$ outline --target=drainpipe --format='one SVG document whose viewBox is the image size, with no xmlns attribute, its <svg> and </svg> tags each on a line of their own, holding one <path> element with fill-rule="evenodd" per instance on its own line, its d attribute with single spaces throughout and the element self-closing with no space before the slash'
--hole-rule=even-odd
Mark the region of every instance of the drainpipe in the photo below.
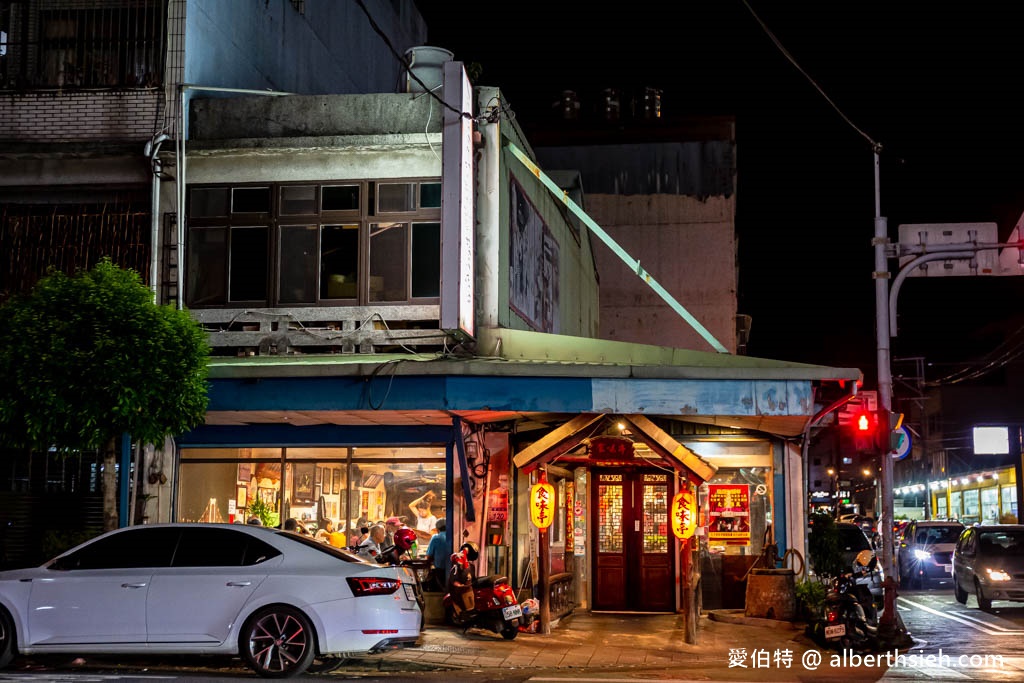
<svg viewBox="0 0 1024 683">
<path fill-rule="evenodd" d="M 182 310 L 186 258 L 184 248 L 185 226 L 186 183 L 186 131 L 187 119 L 186 112 L 187 100 L 186 91 L 214 92 L 272 96 L 288 96 L 294 93 L 278 91 L 180 84 L 178 88 L 178 117 L 176 135 L 177 205 L 177 255 L 178 269 L 177 308 Z"/>
<path fill-rule="evenodd" d="M 803 545 L 806 553 L 809 543 L 809 526 L 806 519 L 807 511 L 807 491 L 809 491 L 809 438 L 811 428 L 819 422 L 826 416 L 855 398 L 858 390 L 858 381 L 851 381 L 851 387 L 849 392 L 815 414 L 809 421 L 804 430 L 801 448 L 802 476 L 801 489 L 804 493 L 800 498 L 802 507 L 802 516 L 805 521 L 803 525 Z M 809 562 L 804 563 L 809 567 Z"/>
<path fill-rule="evenodd" d="M 160 184 L 162 169 L 162 163 L 158 156 L 161 144 L 171 138 L 167 134 L 159 133 L 146 143 L 143 154 L 149 159 L 152 173 L 151 233 L 150 278 L 150 287 L 154 294 L 154 300 L 159 303 L 157 292 L 158 288 L 158 263 L 160 228 Z"/>
</svg>

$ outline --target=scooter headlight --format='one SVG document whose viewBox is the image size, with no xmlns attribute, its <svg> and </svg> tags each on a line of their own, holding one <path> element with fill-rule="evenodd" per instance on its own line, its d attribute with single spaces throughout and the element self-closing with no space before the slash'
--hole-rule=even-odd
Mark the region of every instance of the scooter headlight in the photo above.
<svg viewBox="0 0 1024 683">
<path fill-rule="evenodd" d="M 913 554 L 914 558 L 921 561 L 926 561 L 931 559 L 932 557 L 931 553 L 929 552 L 918 549 L 914 549 Z"/>
</svg>

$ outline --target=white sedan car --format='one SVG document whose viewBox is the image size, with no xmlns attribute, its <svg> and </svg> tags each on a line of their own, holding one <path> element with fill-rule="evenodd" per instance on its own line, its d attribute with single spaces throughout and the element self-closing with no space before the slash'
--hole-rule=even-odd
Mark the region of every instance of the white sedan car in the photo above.
<svg viewBox="0 0 1024 683">
<path fill-rule="evenodd" d="M 326 663 L 343 661 L 344 657 L 419 644 L 422 612 L 416 598 L 416 578 L 409 568 L 371 563 L 349 553 L 293 533 L 254 526 L 222 524 L 169 524 L 128 527 L 98 536 L 39 567 L 0 572 L 0 667 L 6 666 L 16 654 L 70 653 L 165 654 L 237 654 L 262 677 L 291 677 L 306 671 L 318 656 Z"/>
</svg>

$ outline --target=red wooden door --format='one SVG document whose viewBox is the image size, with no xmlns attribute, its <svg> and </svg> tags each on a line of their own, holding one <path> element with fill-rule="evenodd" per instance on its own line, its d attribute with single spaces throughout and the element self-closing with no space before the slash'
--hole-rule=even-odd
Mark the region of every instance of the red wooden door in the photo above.
<svg viewBox="0 0 1024 683">
<path fill-rule="evenodd" d="M 669 509 L 674 477 L 668 473 L 655 471 L 595 470 L 594 475 L 593 525 L 596 532 L 593 557 L 594 567 L 593 609 L 598 610 L 623 611 L 675 611 L 675 545 L 669 526 Z"/>
</svg>

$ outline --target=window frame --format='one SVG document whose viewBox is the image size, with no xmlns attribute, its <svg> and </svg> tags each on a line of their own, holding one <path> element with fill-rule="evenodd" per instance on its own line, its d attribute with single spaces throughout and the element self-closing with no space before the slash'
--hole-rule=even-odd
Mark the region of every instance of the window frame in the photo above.
<svg viewBox="0 0 1024 683">
<path fill-rule="evenodd" d="M 186 211 L 186 248 L 187 258 L 185 280 L 187 306 L 196 309 L 234 308 L 243 306 L 288 307 L 313 307 L 389 305 L 435 305 L 440 303 L 440 279 L 437 288 L 438 296 L 413 296 L 414 258 L 413 248 L 415 227 L 419 224 L 441 224 L 441 207 L 422 207 L 423 186 L 442 183 L 439 177 L 417 177 L 413 178 L 337 179 L 309 181 L 189 184 Z M 405 298 L 372 299 L 370 291 L 371 243 L 371 226 L 385 223 L 403 224 L 404 228 Z M 316 226 L 315 285 L 312 300 L 294 303 L 281 303 L 282 271 L 282 240 L 286 230 Z M 231 250 L 235 230 L 262 227 L 267 228 L 267 290 L 264 299 L 232 299 L 230 288 L 232 269 L 244 265 L 233 261 Z M 355 297 L 328 297 L 324 283 L 324 232 L 326 228 L 356 225 L 358 230 Z M 196 267 L 192 251 L 193 231 L 223 229 L 225 233 L 220 265 L 224 280 L 219 286 L 222 296 L 214 303 L 196 303 L 187 270 Z M 412 211 L 383 212 L 379 210 L 379 186 L 385 184 L 411 184 L 415 205 Z M 227 216 L 192 217 L 194 192 L 226 188 L 229 194 Z M 270 188 L 269 211 L 238 213 L 232 212 L 235 189 Z M 309 186 L 314 188 L 314 211 L 307 213 L 283 213 L 285 188 Z M 358 209 L 323 209 L 324 188 L 355 186 L 359 190 Z M 438 257 L 442 249 L 443 231 L 438 230 Z"/>
</svg>

